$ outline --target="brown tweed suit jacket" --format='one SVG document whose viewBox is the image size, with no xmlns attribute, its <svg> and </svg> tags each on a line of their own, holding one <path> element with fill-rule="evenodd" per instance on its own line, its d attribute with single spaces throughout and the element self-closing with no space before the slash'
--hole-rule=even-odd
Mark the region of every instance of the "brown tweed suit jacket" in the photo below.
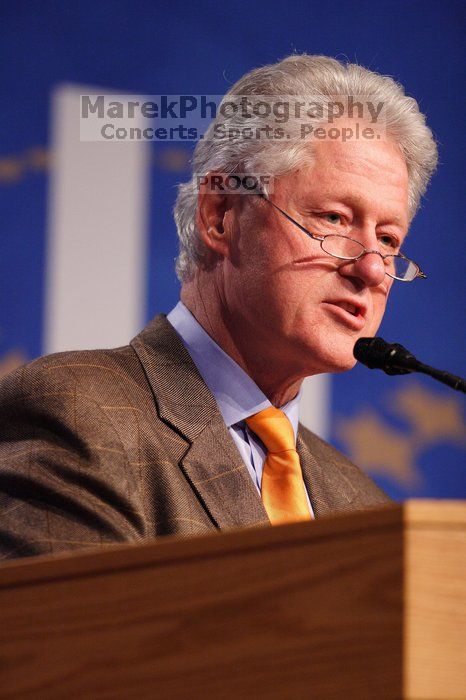
<svg viewBox="0 0 466 700">
<path fill-rule="evenodd" d="M 128 346 L 109 350 L 67 352 L 41 358 L 10 374 L 0 382 L 0 556 L 5 558 L 57 552 L 124 541 L 138 542 L 163 535 L 189 536 L 214 530 L 270 524 L 264 507 L 214 400 L 179 337 L 163 315 L 156 317 Z M 389 499 L 356 467 L 341 454 L 300 425 L 297 444 L 305 481 L 316 516 L 385 504 Z"/>
</svg>

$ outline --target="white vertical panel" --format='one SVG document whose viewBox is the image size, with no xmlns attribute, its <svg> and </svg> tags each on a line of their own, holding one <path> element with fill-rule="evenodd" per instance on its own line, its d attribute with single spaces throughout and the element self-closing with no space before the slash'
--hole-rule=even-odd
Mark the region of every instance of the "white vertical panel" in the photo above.
<svg viewBox="0 0 466 700">
<path fill-rule="evenodd" d="M 305 379 L 303 385 L 303 393 L 300 404 L 300 421 L 309 429 L 322 438 L 328 439 L 330 422 L 330 403 L 331 399 L 330 392 L 330 382 L 331 380 L 329 375 L 317 375 Z"/>
<path fill-rule="evenodd" d="M 53 95 L 52 147 L 53 161 L 49 206 L 44 353 L 71 349 L 108 347 L 126 344 L 142 326 L 144 319 L 145 293 L 145 266 L 147 231 L 148 189 L 150 144 L 146 142 L 79 142 L 80 94 L 96 91 L 76 86 L 62 86 Z M 131 126 L 139 125 L 132 119 Z"/>
</svg>

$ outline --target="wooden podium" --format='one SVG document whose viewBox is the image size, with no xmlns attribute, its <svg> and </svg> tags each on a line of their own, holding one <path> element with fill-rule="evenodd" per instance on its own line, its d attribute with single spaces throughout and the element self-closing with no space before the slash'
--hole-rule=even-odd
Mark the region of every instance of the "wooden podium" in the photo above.
<svg viewBox="0 0 466 700">
<path fill-rule="evenodd" d="M 411 501 L 403 505 L 281 527 L 249 529 L 187 540 L 168 539 L 142 545 L 121 545 L 77 554 L 14 561 L 0 567 L 0 698 L 87 698 L 217 699 L 221 698 L 342 700 L 348 698 L 377 700 L 466 698 L 466 502 Z"/>
</svg>

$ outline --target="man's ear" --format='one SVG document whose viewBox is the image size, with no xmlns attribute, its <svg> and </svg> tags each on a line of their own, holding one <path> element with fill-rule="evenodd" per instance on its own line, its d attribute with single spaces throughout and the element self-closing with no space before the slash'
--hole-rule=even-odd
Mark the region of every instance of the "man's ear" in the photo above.
<svg viewBox="0 0 466 700">
<path fill-rule="evenodd" d="M 228 211 L 232 206 L 232 196 L 225 192 L 219 181 L 224 178 L 218 173 L 211 173 L 199 179 L 198 207 L 196 214 L 196 225 L 200 236 L 206 247 L 214 253 L 223 257 L 228 257 L 231 243 L 225 224 L 225 217 Z"/>
</svg>

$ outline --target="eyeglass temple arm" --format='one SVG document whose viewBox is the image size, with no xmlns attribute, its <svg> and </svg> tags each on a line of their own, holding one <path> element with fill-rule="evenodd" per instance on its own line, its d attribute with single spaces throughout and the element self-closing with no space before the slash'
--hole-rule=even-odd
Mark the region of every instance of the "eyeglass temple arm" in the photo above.
<svg viewBox="0 0 466 700">
<path fill-rule="evenodd" d="M 311 238 L 319 241 L 323 240 L 323 237 L 318 236 L 312 233 L 307 229 L 300 224 L 288 214 L 277 205 L 273 202 L 262 192 L 257 192 L 257 195 L 262 198 L 270 204 L 277 210 L 288 220 L 300 229 L 304 233 Z"/>
</svg>

